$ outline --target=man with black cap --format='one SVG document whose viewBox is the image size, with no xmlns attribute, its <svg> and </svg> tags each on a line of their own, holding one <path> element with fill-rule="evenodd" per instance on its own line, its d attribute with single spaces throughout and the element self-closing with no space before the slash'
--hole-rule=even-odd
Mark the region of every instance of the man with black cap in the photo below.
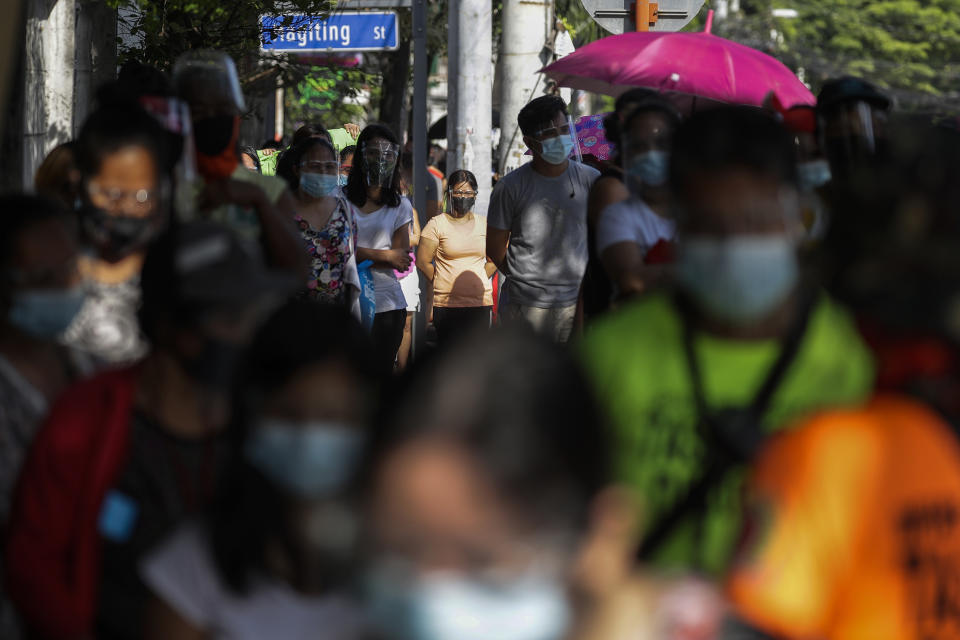
<svg viewBox="0 0 960 640">
<path fill-rule="evenodd" d="M 872 84 L 857 77 L 843 77 L 825 82 L 817 101 L 817 118 L 821 146 L 829 162 L 833 180 L 845 180 L 859 168 L 870 164 L 883 153 L 887 134 L 886 126 L 891 100 Z"/>
<path fill-rule="evenodd" d="M 281 297 L 297 287 L 297 278 L 267 269 L 231 231 L 213 222 L 186 223 L 150 248 L 142 274 L 143 302 L 139 318 L 153 349 L 137 366 L 101 375 L 67 390 L 52 410 L 24 467 L 11 519 L 7 561 L 9 591 L 29 631 L 39 637 L 139 638 L 146 589 L 137 577 L 137 560 L 180 521 L 201 511 L 209 501 L 225 452 L 220 434 L 229 417 L 229 387 L 241 353 L 262 318 Z"/>
</svg>

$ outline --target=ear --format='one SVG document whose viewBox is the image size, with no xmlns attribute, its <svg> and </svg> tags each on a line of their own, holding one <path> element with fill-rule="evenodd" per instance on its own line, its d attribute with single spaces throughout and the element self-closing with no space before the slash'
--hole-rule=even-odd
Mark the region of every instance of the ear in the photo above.
<svg viewBox="0 0 960 640">
<path fill-rule="evenodd" d="M 574 570 L 574 586 L 578 593 L 589 598 L 600 598 L 616 589 L 628 579 L 634 566 L 634 557 L 638 541 L 639 519 L 639 499 L 631 490 L 623 486 L 612 485 L 599 493 L 593 500 L 586 539 L 579 551 Z"/>
<path fill-rule="evenodd" d="M 542 152 L 542 148 L 539 142 L 532 138 L 528 136 L 523 136 L 522 139 L 525 145 L 533 152 Z"/>
</svg>

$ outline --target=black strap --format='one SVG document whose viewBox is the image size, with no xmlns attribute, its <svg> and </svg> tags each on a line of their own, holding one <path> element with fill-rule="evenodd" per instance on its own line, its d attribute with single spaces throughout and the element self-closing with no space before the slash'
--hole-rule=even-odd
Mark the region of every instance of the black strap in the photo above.
<svg viewBox="0 0 960 640">
<path fill-rule="evenodd" d="M 646 560 L 662 545 L 677 526 L 692 512 L 704 512 L 707 496 L 711 489 L 721 483 L 729 471 L 749 460 L 763 442 L 762 419 L 784 376 L 797 355 L 809 322 L 816 296 L 804 293 L 800 295 L 799 310 L 782 343 L 779 355 L 749 407 L 729 412 L 726 416 L 711 411 L 706 402 L 701 374 L 694 348 L 694 330 L 688 313 L 684 313 L 684 347 L 699 417 L 698 426 L 705 441 L 710 447 L 700 475 L 695 478 L 681 496 L 647 531 L 637 553 L 637 559 Z"/>
</svg>

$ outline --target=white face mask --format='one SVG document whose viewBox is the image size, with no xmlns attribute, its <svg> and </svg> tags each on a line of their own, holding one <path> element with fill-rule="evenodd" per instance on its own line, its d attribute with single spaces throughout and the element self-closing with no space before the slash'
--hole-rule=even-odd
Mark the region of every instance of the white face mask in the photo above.
<svg viewBox="0 0 960 640">
<path fill-rule="evenodd" d="M 808 193 L 830 182 L 832 177 L 828 161 L 825 159 L 821 159 L 797 164 L 798 172 L 799 187 L 802 192 Z"/>
<path fill-rule="evenodd" d="M 359 430 L 342 425 L 322 422 L 294 423 L 276 419 L 266 419 L 253 430 L 244 447 L 245 456 L 250 463 L 281 489 L 301 498 L 310 499 L 330 497 L 343 489 L 353 474 L 363 447 L 363 435 Z"/>
<path fill-rule="evenodd" d="M 572 621 L 570 607 L 561 580 L 535 572 L 522 574 L 507 582 L 488 582 L 455 573 L 443 573 L 411 579 L 409 573 L 375 570 L 370 587 L 369 611 L 387 637 L 403 640 L 560 640 Z"/>
<path fill-rule="evenodd" d="M 681 286 L 703 310 L 718 319 L 735 324 L 749 324 L 768 315 L 791 294 L 798 280 L 798 263 L 795 244 L 785 234 L 735 236 L 728 238 L 688 237 L 679 245 L 678 274 Z"/>
</svg>

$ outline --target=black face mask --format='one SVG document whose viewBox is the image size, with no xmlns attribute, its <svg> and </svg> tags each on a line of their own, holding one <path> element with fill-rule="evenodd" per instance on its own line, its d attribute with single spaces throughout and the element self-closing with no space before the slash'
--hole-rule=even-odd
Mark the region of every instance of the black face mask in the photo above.
<svg viewBox="0 0 960 640">
<path fill-rule="evenodd" d="M 143 217 L 136 217 L 121 215 L 112 215 L 88 202 L 80 202 L 77 209 L 85 234 L 102 258 L 110 262 L 116 262 L 134 253 L 151 242 L 162 231 L 162 224 L 158 222 L 158 213 Z"/>
<path fill-rule="evenodd" d="M 244 350 L 241 345 L 206 336 L 204 340 L 204 346 L 198 355 L 189 357 L 181 356 L 180 360 L 184 370 L 199 384 L 210 391 L 228 391 L 233 384 L 237 370 L 242 358 Z"/>
<path fill-rule="evenodd" d="M 463 215 L 472 210 L 475 205 L 476 199 L 475 197 L 451 197 L 451 201 L 453 212 L 459 215 Z"/>
<path fill-rule="evenodd" d="M 215 156 L 223 152 L 233 139 L 235 117 L 231 115 L 221 115 L 200 119 L 194 122 L 194 139 L 197 150 L 204 155 Z"/>
</svg>

